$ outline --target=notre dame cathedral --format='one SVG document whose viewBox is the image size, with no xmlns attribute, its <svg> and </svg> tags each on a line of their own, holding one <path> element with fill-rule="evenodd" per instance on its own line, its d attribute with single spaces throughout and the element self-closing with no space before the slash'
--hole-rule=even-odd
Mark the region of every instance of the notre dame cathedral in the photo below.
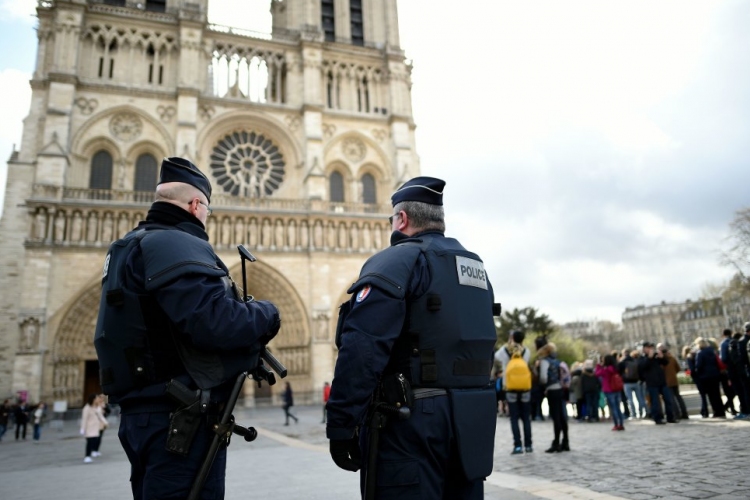
<svg viewBox="0 0 750 500">
<path fill-rule="evenodd" d="M 366 258 L 389 243 L 390 195 L 399 184 L 419 173 L 411 108 L 411 67 L 400 47 L 396 0 L 267 0 L 272 16 L 271 33 L 258 33 L 208 23 L 207 0 L 41 0 L 38 7 L 38 47 L 29 115 L 24 119 L 22 144 L 9 158 L 4 210 L 0 225 L 0 397 L 22 396 L 34 401 L 66 401 L 72 407 L 82 406 L 84 395 L 98 390 L 98 364 L 93 345 L 103 261 L 109 244 L 143 220 L 153 198 L 161 157 L 188 157 L 211 178 L 213 214 L 206 225 L 211 241 L 237 281 L 242 281 L 237 244 L 245 244 L 259 259 L 248 267 L 248 287 L 253 296 L 277 303 L 283 317 L 282 330 L 270 347 L 289 369 L 289 380 L 297 392 L 315 394 L 332 378 L 336 352 L 333 342 L 338 307 Z M 258 388 L 246 383 L 245 404 L 252 405 L 257 398 L 274 398 L 278 386 Z"/>
</svg>

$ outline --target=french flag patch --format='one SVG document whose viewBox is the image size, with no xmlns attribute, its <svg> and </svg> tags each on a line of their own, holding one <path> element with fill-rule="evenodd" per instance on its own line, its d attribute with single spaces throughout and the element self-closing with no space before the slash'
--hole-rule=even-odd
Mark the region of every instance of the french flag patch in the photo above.
<svg viewBox="0 0 750 500">
<path fill-rule="evenodd" d="M 365 285 L 357 294 L 356 298 L 356 302 L 359 303 L 363 301 L 367 298 L 371 291 L 371 286 L 369 285 Z"/>
</svg>

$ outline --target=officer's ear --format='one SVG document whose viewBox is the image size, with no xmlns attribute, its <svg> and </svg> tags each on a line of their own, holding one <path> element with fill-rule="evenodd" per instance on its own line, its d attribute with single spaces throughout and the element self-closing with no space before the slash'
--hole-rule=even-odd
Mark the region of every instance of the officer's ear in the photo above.
<svg viewBox="0 0 750 500">
<path fill-rule="evenodd" d="M 409 217 L 407 213 L 403 210 L 400 210 L 398 214 L 398 223 L 397 230 L 400 230 L 407 227 L 409 222 Z"/>
</svg>

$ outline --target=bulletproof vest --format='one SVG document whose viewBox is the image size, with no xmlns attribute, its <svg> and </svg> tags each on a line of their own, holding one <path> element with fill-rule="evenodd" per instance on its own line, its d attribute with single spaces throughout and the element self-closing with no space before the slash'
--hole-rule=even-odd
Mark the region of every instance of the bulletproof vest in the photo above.
<svg viewBox="0 0 750 500">
<path fill-rule="evenodd" d="M 164 382 L 187 372 L 199 388 L 208 389 L 218 386 L 238 374 L 256 365 L 260 348 L 220 352 L 207 352 L 197 349 L 173 327 L 166 315 L 149 294 L 185 274 L 201 274 L 224 279 L 227 295 L 239 300 L 236 290 L 228 276 L 227 269 L 207 242 L 183 232 L 166 226 L 136 230 L 112 244 L 105 260 L 102 281 L 102 292 L 94 342 L 100 365 L 100 380 L 104 393 L 116 396 L 157 383 Z M 136 245 L 140 245 L 143 258 L 145 291 L 139 294 L 125 286 L 125 265 L 129 255 Z"/>
<path fill-rule="evenodd" d="M 376 273 L 381 275 L 380 282 L 393 282 L 392 289 L 406 288 L 419 254 L 424 255 L 430 271 L 430 282 L 428 290 L 417 298 L 408 301 L 407 317 L 401 333 L 393 348 L 392 356 L 383 376 L 393 372 L 403 372 L 414 387 L 455 388 L 475 388 L 489 385 L 496 335 L 493 318 L 493 298 L 483 264 L 477 255 L 466 250 L 454 239 L 427 235 L 416 239 L 409 239 L 381 253 L 381 257 L 367 262 L 361 274 Z"/>
</svg>

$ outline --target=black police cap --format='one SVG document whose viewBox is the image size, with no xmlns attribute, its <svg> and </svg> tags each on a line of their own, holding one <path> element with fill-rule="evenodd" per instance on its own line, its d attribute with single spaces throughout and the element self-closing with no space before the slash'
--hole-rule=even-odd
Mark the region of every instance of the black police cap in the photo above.
<svg viewBox="0 0 750 500">
<path fill-rule="evenodd" d="M 415 201 L 435 205 L 444 205 L 442 200 L 445 181 L 436 178 L 420 176 L 412 179 L 403 184 L 391 197 L 392 206 L 404 201 Z"/>
<path fill-rule="evenodd" d="M 188 184 L 196 188 L 202 192 L 210 203 L 212 188 L 209 180 L 193 163 L 186 159 L 178 157 L 163 158 L 161 166 L 160 175 L 158 184 L 173 182 L 178 182 Z"/>
</svg>

